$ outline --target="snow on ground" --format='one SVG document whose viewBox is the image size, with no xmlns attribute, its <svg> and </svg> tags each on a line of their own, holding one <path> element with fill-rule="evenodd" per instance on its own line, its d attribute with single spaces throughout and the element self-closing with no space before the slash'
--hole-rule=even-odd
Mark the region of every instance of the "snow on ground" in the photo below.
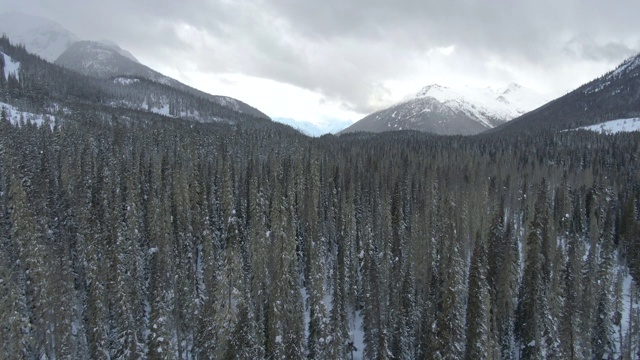
<svg viewBox="0 0 640 360">
<path fill-rule="evenodd" d="M 359 312 L 353 312 L 350 317 L 350 327 L 349 329 L 351 338 L 357 351 L 353 352 L 353 360 L 359 360 L 363 358 L 364 348 L 365 347 L 364 342 L 363 318 Z"/>
<path fill-rule="evenodd" d="M 12 124 L 17 125 L 21 125 L 21 123 L 25 123 L 30 122 L 40 127 L 47 119 L 52 127 L 56 119 L 54 115 L 37 114 L 26 112 L 21 111 L 17 109 L 11 105 L 4 103 L 0 102 L 0 109 L 5 112 L 7 117 Z"/>
<path fill-rule="evenodd" d="M 114 83 L 124 85 L 128 85 L 139 82 L 139 80 L 140 79 L 119 77 L 114 79 Z"/>
<path fill-rule="evenodd" d="M 622 336 L 624 336 L 628 333 L 630 324 L 630 314 L 632 310 L 635 311 L 640 308 L 640 305 L 638 305 L 638 301 L 634 296 L 634 303 L 632 303 L 632 298 L 631 293 L 633 290 L 632 283 L 633 285 L 633 280 L 631 275 L 627 274 L 624 278 L 622 284 L 622 300 L 621 315 L 620 328 Z M 618 353 L 620 353 L 620 338 L 616 343 Z M 619 336 L 621 334 L 616 334 Z"/>
<path fill-rule="evenodd" d="M 581 127 L 575 130 L 588 130 L 598 132 L 604 134 L 614 134 L 622 132 L 629 132 L 640 131 L 640 118 L 631 118 L 627 119 L 623 119 L 613 120 L 594 125 Z"/>
<path fill-rule="evenodd" d="M 8 78 L 10 74 L 14 74 L 14 75 L 18 80 L 18 71 L 20 66 L 19 62 L 15 61 L 9 56 L 5 54 L 0 52 L 4 58 L 5 67 L 4 70 L 4 74 L 5 78 Z"/>
<path fill-rule="evenodd" d="M 363 358 L 364 348 L 365 347 L 364 342 L 363 319 L 360 313 L 352 309 L 348 310 L 349 324 L 349 331 L 350 341 L 352 341 L 357 350 L 353 352 L 353 360 L 360 360 Z M 308 294 L 306 287 L 302 287 L 300 290 L 304 305 L 304 317 L 305 339 L 308 339 L 309 335 L 310 312 Z M 327 315 L 331 314 L 332 304 L 332 297 L 330 292 L 327 292 L 323 298 L 324 303 L 327 311 Z"/>
<path fill-rule="evenodd" d="M 172 117 L 172 115 L 170 113 L 170 108 L 168 104 L 165 104 L 161 107 L 154 107 L 150 108 L 150 111 L 154 113 L 170 117 Z"/>
</svg>

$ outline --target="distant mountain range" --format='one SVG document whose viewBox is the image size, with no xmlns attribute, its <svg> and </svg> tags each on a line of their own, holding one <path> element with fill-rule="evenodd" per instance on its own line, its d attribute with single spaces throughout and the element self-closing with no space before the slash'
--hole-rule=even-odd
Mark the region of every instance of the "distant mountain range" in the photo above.
<svg viewBox="0 0 640 360">
<path fill-rule="evenodd" d="M 336 119 L 327 123 L 314 123 L 287 118 L 273 118 L 273 121 L 288 125 L 308 136 L 317 137 L 327 134 L 334 134 L 339 132 L 353 123 L 350 121 Z"/>
<path fill-rule="evenodd" d="M 165 86 L 171 87 L 199 98 L 205 99 L 236 111 L 268 119 L 267 115 L 245 103 L 231 97 L 212 95 L 188 86 L 176 80 L 166 76 L 142 64 L 129 52 L 110 41 L 84 41 L 55 22 L 39 17 L 14 12 L 0 15 L 0 33 L 5 33 L 14 44 L 24 44 L 26 50 L 45 59 L 84 75 L 110 80 L 122 86 L 131 85 L 134 80 L 158 88 Z M 149 94 L 147 104 L 150 101 L 158 103 L 155 109 L 168 109 L 159 111 L 168 113 L 170 99 L 160 100 L 154 99 L 153 94 Z M 172 115 L 180 117 L 184 114 L 190 114 L 191 119 L 198 120 L 197 109 L 175 110 Z M 119 102 L 119 105 L 129 105 L 135 108 L 145 109 L 143 102 L 128 102 Z M 128 79 L 126 84 L 122 83 L 121 78 Z"/>
<path fill-rule="evenodd" d="M 531 110 L 545 103 L 547 99 L 539 93 L 516 84 L 511 84 L 502 89 L 464 87 L 456 89 L 435 84 L 424 87 L 413 98 L 367 116 L 341 132 L 343 133 L 360 131 L 371 132 L 380 132 L 396 130 L 415 130 L 445 135 L 470 135 L 477 134 L 506 122 Z"/>
<path fill-rule="evenodd" d="M 20 83 L 21 89 L 13 89 L 13 94 L 29 93 L 29 106 L 44 108 L 47 101 L 61 103 L 71 101 L 153 113 L 176 118 L 206 122 L 235 122 L 242 118 L 239 114 L 268 119 L 267 115 L 237 99 L 209 94 L 183 84 L 140 63 L 132 54 L 109 41 L 84 41 L 55 22 L 38 17 L 16 13 L 0 14 L 0 32 L 9 36 L 1 44 L 4 79 Z M 326 133 L 381 132 L 400 130 L 415 130 L 445 135 L 467 135 L 546 130 L 555 131 L 580 128 L 619 119 L 631 119 L 640 117 L 640 54 L 628 59 L 615 69 L 595 80 L 549 103 L 545 97 L 515 83 L 500 89 L 463 87 L 452 88 L 435 84 L 424 87 L 413 98 L 367 116 L 353 124 L 343 121 L 319 124 L 283 118 L 275 120 L 289 125 L 310 136 L 319 136 Z M 23 44 L 26 51 L 36 54 L 50 64 L 41 63 L 22 50 L 11 45 L 8 41 Z M 73 71 L 78 77 L 62 70 L 51 62 Z"/>
</svg>

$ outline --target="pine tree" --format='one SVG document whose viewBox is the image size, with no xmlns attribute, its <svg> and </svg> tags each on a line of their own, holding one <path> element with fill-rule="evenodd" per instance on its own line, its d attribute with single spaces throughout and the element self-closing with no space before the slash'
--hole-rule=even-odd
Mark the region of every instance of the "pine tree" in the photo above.
<svg viewBox="0 0 640 360">
<path fill-rule="evenodd" d="M 498 278 L 497 288 L 498 288 L 495 307 L 492 311 L 495 315 L 495 324 L 498 335 L 498 343 L 500 347 L 500 352 L 503 359 L 507 359 L 515 357 L 515 316 L 517 298 L 519 273 L 520 268 L 519 241 L 512 231 L 513 225 L 512 221 L 507 221 L 504 237 L 505 249 L 503 266 Z"/>
<path fill-rule="evenodd" d="M 452 220 L 447 223 L 444 240 L 447 247 L 446 258 L 441 261 L 441 274 L 443 274 L 442 290 L 442 299 L 435 326 L 434 359 L 458 359 L 463 358 L 465 341 L 464 324 L 465 320 L 464 301 L 465 286 L 464 281 L 464 263 L 460 250 L 459 240 Z M 453 209 L 450 204 L 448 213 L 449 219 L 453 219 Z"/>
<path fill-rule="evenodd" d="M 173 358 L 177 357 L 176 330 L 174 319 L 174 279 L 171 275 L 175 270 L 173 264 L 173 254 L 171 240 L 171 225 L 169 203 L 167 197 L 171 190 L 170 184 L 167 182 L 171 179 L 169 171 L 168 161 L 164 155 L 161 159 L 157 159 L 152 177 L 154 186 L 148 212 L 151 214 L 150 223 L 151 232 L 150 236 L 151 244 L 150 252 L 152 253 L 150 283 L 150 303 L 148 347 L 148 356 L 152 359 Z"/>
<path fill-rule="evenodd" d="M 606 359 L 613 358 L 615 355 L 613 336 L 612 309 L 612 301 L 611 297 L 613 292 L 611 276 L 613 257 L 613 248 L 612 239 L 608 228 L 612 225 L 610 221 L 606 221 L 602 234 L 601 245 L 601 260 L 598 267 L 597 282 L 599 286 L 599 290 L 596 296 L 597 302 L 595 316 L 594 327 L 592 331 L 592 338 L 591 342 L 593 356 L 598 359 Z"/>
<path fill-rule="evenodd" d="M 274 194 L 271 219 L 273 242 L 277 251 L 273 251 L 274 277 L 269 302 L 271 306 L 269 310 L 267 330 L 268 335 L 267 344 L 267 355 L 277 359 L 294 359 L 301 358 L 304 353 L 303 308 L 299 284 L 299 276 L 298 263 L 296 259 L 296 246 L 295 237 L 292 230 L 291 207 L 289 201 L 291 197 L 285 186 L 277 188 Z"/>
<path fill-rule="evenodd" d="M 467 321 L 466 325 L 467 331 L 466 359 L 484 359 L 490 357 L 489 346 L 489 291 L 489 287 L 487 279 L 487 257 L 485 244 L 483 239 L 477 235 L 471 260 L 471 267 L 469 273 L 469 290 L 467 310 Z"/>
<path fill-rule="evenodd" d="M 516 333 L 521 351 L 521 359 L 542 359 L 547 356 L 546 345 L 544 341 L 545 319 L 548 315 L 545 300 L 546 287 L 544 269 L 546 260 L 544 256 L 543 248 L 544 238 L 549 235 L 546 232 L 548 218 L 547 191 L 545 181 L 540 186 L 535 205 L 533 219 L 530 225 L 526 242 L 525 261 L 523 278 L 519 293 L 516 322 Z"/>
<path fill-rule="evenodd" d="M 583 352 L 580 333 L 582 314 L 581 303 L 577 296 L 582 293 L 580 277 L 583 264 L 582 260 L 583 256 L 583 252 L 580 248 L 579 242 L 576 235 L 571 235 L 567 240 L 567 259 L 562 274 L 562 285 L 564 304 L 561 312 L 560 325 L 561 323 L 560 333 L 563 345 L 563 356 L 568 359 L 578 359 Z"/>
<path fill-rule="evenodd" d="M 379 290 L 379 275 L 378 254 L 375 249 L 370 233 L 365 240 L 363 277 L 364 276 L 363 302 L 364 300 L 363 316 L 364 344 L 365 342 L 364 357 L 369 359 L 384 358 L 388 355 L 384 350 L 379 348 L 379 339 L 384 337 L 384 332 L 380 315 L 381 300 Z"/>
<path fill-rule="evenodd" d="M 636 282 L 640 284 L 640 226 L 638 222 L 637 206 L 635 198 L 631 197 L 625 204 L 623 210 L 620 223 L 619 235 L 621 243 L 627 250 L 627 261 L 631 274 Z"/>
</svg>

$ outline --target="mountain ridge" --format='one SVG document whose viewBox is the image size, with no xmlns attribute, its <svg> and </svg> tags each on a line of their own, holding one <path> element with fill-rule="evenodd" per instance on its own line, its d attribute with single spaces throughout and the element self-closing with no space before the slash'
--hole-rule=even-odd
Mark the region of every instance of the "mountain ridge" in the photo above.
<svg viewBox="0 0 640 360">
<path fill-rule="evenodd" d="M 55 62 L 56 64 L 85 75 L 105 79 L 116 79 L 121 77 L 130 78 L 143 78 L 172 87 L 230 108 L 233 110 L 261 117 L 270 118 L 257 109 L 239 100 L 225 96 L 209 94 L 184 84 L 174 79 L 164 75 L 129 57 L 119 51 L 119 47 L 100 42 L 88 41 L 80 41 L 71 45 Z"/>
<path fill-rule="evenodd" d="M 546 102 L 546 98 L 540 94 L 515 83 L 512 83 L 502 89 L 464 87 L 455 89 L 436 84 L 432 84 L 424 87 L 412 98 L 367 116 L 341 132 L 365 131 L 378 132 L 393 130 L 415 130 L 444 135 L 474 135 L 501 124 L 514 118 Z"/>
<path fill-rule="evenodd" d="M 557 131 L 593 125 L 616 119 L 635 118 L 640 117 L 640 53 L 628 58 L 615 68 L 596 79 L 581 86 L 563 96 L 496 128 L 488 130 L 486 134 L 543 130 L 552 131 Z"/>
<path fill-rule="evenodd" d="M 49 62 L 40 57 L 30 53 L 23 46 L 14 46 L 7 37 L 0 38 L 0 56 L 3 60 L 0 64 L 5 91 L 0 96 L 0 100 L 16 108 L 20 111 L 44 115 L 56 115 L 62 113 L 68 117 L 79 111 L 84 113 L 88 108 L 106 115 L 112 113 L 126 114 L 127 118 L 149 117 L 143 113 L 161 115 L 165 117 L 200 122 L 237 124 L 248 123 L 264 126 L 268 123 L 273 124 L 268 117 L 244 113 L 205 98 L 173 87 L 144 78 L 124 77 L 105 79 L 90 77 Z M 19 73 L 19 79 L 13 75 Z"/>
</svg>

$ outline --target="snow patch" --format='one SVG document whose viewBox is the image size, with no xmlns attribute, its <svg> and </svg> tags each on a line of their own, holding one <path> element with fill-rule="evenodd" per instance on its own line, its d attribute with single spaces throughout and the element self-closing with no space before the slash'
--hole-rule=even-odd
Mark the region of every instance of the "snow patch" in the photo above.
<svg viewBox="0 0 640 360">
<path fill-rule="evenodd" d="M 148 110 L 154 113 L 166 116 L 171 116 L 170 112 L 170 108 L 168 104 L 165 104 L 161 107 L 153 107 Z"/>
<path fill-rule="evenodd" d="M 4 103 L 0 102 L 0 109 L 5 112 L 8 120 L 14 125 L 19 126 L 23 124 L 30 123 L 34 124 L 37 126 L 42 126 L 45 122 L 49 123 L 52 128 L 57 118 L 53 115 L 41 114 L 37 114 L 21 111 L 9 104 Z"/>
<path fill-rule="evenodd" d="M 640 118 L 630 118 L 626 119 L 621 119 L 613 120 L 593 125 L 581 127 L 573 130 L 588 130 L 601 133 L 602 134 L 614 134 L 624 132 L 631 132 L 640 131 Z"/>
<path fill-rule="evenodd" d="M 363 318 L 362 314 L 358 311 L 354 311 L 350 318 L 350 325 L 349 334 L 354 346 L 356 349 L 353 353 L 353 359 L 358 360 L 363 359 L 364 348 L 365 346 L 364 341 Z"/>
<path fill-rule="evenodd" d="M 130 85 L 134 83 L 138 83 L 140 79 L 128 78 L 119 77 L 114 79 L 114 83 L 124 85 Z"/>
<path fill-rule="evenodd" d="M 9 56 L 5 54 L 0 52 L 4 58 L 5 67 L 4 70 L 4 75 L 5 79 L 9 79 L 8 78 L 12 73 L 19 81 L 19 76 L 18 71 L 20 66 L 19 62 L 15 61 Z"/>
</svg>

